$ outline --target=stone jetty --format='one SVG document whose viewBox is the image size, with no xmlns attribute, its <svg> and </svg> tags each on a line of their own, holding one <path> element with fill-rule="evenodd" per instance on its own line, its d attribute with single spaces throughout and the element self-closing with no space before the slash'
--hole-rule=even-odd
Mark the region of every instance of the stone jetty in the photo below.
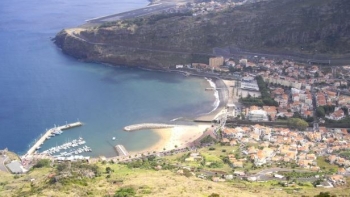
<svg viewBox="0 0 350 197">
<path fill-rule="evenodd" d="M 176 126 L 174 125 L 165 124 L 149 123 L 143 123 L 141 124 L 137 124 L 131 125 L 124 127 L 124 130 L 127 131 L 132 131 L 146 129 L 157 129 L 168 128 L 172 128 Z"/>
</svg>

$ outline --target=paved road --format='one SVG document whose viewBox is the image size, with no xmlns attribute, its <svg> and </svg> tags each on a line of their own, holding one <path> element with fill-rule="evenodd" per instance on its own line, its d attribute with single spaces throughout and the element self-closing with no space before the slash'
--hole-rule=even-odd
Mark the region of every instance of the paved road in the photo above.
<svg viewBox="0 0 350 197">
<path fill-rule="evenodd" d="M 326 57 L 325 55 L 309 55 L 293 53 L 287 54 L 280 53 L 282 54 L 263 53 L 246 51 L 235 48 L 230 48 L 228 47 L 224 48 L 220 48 L 216 47 L 218 48 L 213 48 L 213 53 L 218 56 L 230 57 L 235 56 L 251 56 L 251 57 L 255 56 L 271 58 L 282 58 L 291 60 L 296 61 L 312 64 L 312 63 L 321 64 L 320 66 L 325 66 L 344 65 L 350 63 L 350 57 L 348 56 L 341 58 Z"/>
<path fill-rule="evenodd" d="M 9 158 L 6 156 L 0 156 L 0 170 L 6 172 L 8 172 L 8 170 L 4 164 L 4 162 Z"/>
<path fill-rule="evenodd" d="M 293 172 L 291 171 L 300 172 L 311 172 L 307 170 L 306 170 L 288 169 L 290 168 L 269 168 L 271 169 L 266 169 L 261 171 L 256 174 L 259 175 L 265 175 L 270 174 L 276 172 L 282 171 L 287 172 Z"/>
<path fill-rule="evenodd" d="M 114 21 L 124 19 L 128 19 L 135 18 L 160 12 L 168 9 L 175 8 L 176 4 L 174 3 L 163 3 L 161 4 L 153 5 L 138 9 L 121 13 L 101 17 L 88 20 L 86 20 L 86 22 L 91 23 L 102 23 Z"/>
</svg>

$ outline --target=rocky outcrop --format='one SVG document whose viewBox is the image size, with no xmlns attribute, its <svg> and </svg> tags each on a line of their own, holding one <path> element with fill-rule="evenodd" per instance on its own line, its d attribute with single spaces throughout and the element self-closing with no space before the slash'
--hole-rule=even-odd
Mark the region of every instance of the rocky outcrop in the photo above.
<svg viewBox="0 0 350 197">
<path fill-rule="evenodd" d="M 97 28 L 87 29 L 74 34 L 74 30 L 64 30 L 57 34 L 54 42 L 61 48 L 63 52 L 77 58 L 89 61 L 97 61 L 115 64 L 136 65 L 142 65 L 150 67 L 163 68 L 170 65 L 194 62 L 208 62 L 208 58 L 214 47 L 233 46 L 240 49 L 269 52 L 289 52 L 305 54 L 318 54 L 339 57 L 350 55 L 350 5 L 347 0 L 273 0 L 266 2 L 261 2 L 228 9 L 219 13 L 193 17 L 186 14 L 163 14 L 123 21 L 118 21 L 102 25 Z"/>
</svg>

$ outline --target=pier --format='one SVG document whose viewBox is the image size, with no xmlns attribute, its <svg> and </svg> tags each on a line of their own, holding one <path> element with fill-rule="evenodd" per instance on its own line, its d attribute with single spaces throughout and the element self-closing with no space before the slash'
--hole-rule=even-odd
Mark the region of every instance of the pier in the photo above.
<svg viewBox="0 0 350 197">
<path fill-rule="evenodd" d="M 124 130 L 127 131 L 132 131 L 146 129 L 157 129 L 168 128 L 172 128 L 176 125 L 163 124 L 149 123 L 142 123 L 144 124 L 139 124 L 131 125 L 124 127 Z"/>
<path fill-rule="evenodd" d="M 80 126 L 83 124 L 80 122 L 74 122 L 76 123 L 72 123 L 61 126 L 55 127 L 48 130 L 47 130 L 45 134 L 41 136 L 39 140 L 36 141 L 36 142 L 28 151 L 24 156 L 29 156 L 34 154 L 37 149 L 39 149 L 40 145 L 42 145 L 45 141 L 54 131 L 61 130 L 65 130 L 76 127 Z"/>
<path fill-rule="evenodd" d="M 205 88 L 206 91 L 213 90 L 222 90 L 224 88 Z"/>
<path fill-rule="evenodd" d="M 116 145 L 115 148 L 118 154 L 118 156 L 127 156 L 130 154 L 128 152 L 123 145 Z"/>
</svg>

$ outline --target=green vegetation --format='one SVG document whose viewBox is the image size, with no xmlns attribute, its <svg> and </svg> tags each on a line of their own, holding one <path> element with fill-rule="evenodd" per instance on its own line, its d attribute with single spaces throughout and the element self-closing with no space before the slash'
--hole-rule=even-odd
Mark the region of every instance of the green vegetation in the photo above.
<svg viewBox="0 0 350 197">
<path fill-rule="evenodd" d="M 317 107 L 316 112 L 317 116 L 323 118 L 324 118 L 326 114 L 325 110 L 322 106 L 318 106 L 320 107 Z"/>
<path fill-rule="evenodd" d="M 207 136 L 202 139 L 201 139 L 200 143 L 203 144 L 207 144 L 214 143 L 217 141 L 209 135 Z"/>
<path fill-rule="evenodd" d="M 336 195 L 331 195 L 331 193 L 329 192 L 320 192 L 319 194 L 314 196 L 315 197 L 336 197 Z"/>
<path fill-rule="evenodd" d="M 292 118 L 288 119 L 288 126 L 291 128 L 295 128 L 301 130 L 305 130 L 309 125 L 306 121 L 299 118 Z"/>
<path fill-rule="evenodd" d="M 337 165 L 333 165 L 328 162 L 327 162 L 325 157 L 317 157 L 317 164 L 320 168 L 323 171 L 327 172 L 334 173 L 338 171 L 338 167 Z"/>
<path fill-rule="evenodd" d="M 114 196 L 115 197 L 132 197 L 136 195 L 136 192 L 134 188 L 130 187 L 124 187 L 126 188 L 121 188 L 118 190 L 116 192 Z"/>
<path fill-rule="evenodd" d="M 117 164 L 113 162 L 99 162 L 91 164 L 83 162 L 69 162 L 57 163 L 52 167 L 48 167 L 36 168 L 27 174 L 20 175 L 15 179 L 13 175 L 0 172 L 0 190 L 1 196 L 55 196 L 59 197 L 74 196 L 118 196 L 122 197 L 151 196 L 224 196 L 232 194 L 238 194 L 243 197 L 250 196 L 255 193 L 262 197 L 269 196 L 284 196 L 295 191 L 301 192 L 293 195 L 302 194 L 306 196 L 312 196 L 320 192 L 330 191 L 318 187 L 317 191 L 312 187 L 311 183 L 302 183 L 296 182 L 295 186 L 287 186 L 279 181 L 255 182 L 248 182 L 236 179 L 231 181 L 216 183 L 195 178 L 194 174 L 198 175 L 203 173 L 202 170 L 222 173 L 220 172 L 231 174 L 232 170 L 226 162 L 228 154 L 237 153 L 238 147 L 226 146 L 215 144 L 213 151 L 206 147 L 198 150 L 205 158 L 204 160 L 207 165 L 201 166 L 200 161 L 195 161 L 191 163 L 190 168 L 182 168 L 183 165 L 187 166 L 188 162 L 182 163 L 185 158 L 189 156 L 189 153 L 181 153 L 174 155 L 161 158 L 148 159 L 148 164 L 146 161 L 142 161 L 141 165 Z M 157 164 L 162 165 L 163 163 L 179 165 L 169 170 L 167 169 L 156 170 L 148 167 Z M 346 187 L 334 188 L 330 192 L 335 195 L 347 194 L 350 192 L 350 188 Z M 302 174 L 290 172 L 291 177 L 301 177 L 314 176 L 309 173 Z M 244 171 L 251 171 L 251 163 L 245 164 Z M 183 174 L 179 175 L 176 171 L 183 169 Z M 283 189 L 276 193 L 272 188 Z M 210 179 L 211 175 L 206 178 Z"/>
<path fill-rule="evenodd" d="M 320 117 L 324 118 L 326 114 L 329 114 L 334 112 L 335 108 L 335 106 L 333 105 L 329 106 L 327 105 L 325 106 L 321 106 L 317 107 L 316 112 L 317 116 Z"/>
<path fill-rule="evenodd" d="M 346 116 L 346 117 L 338 121 L 334 120 L 326 119 L 326 123 L 338 123 L 345 124 L 349 125 L 350 121 L 350 117 L 348 116 Z"/>
<path fill-rule="evenodd" d="M 301 172 L 293 171 L 291 172 L 281 172 L 281 174 L 286 176 L 287 180 L 290 180 L 298 178 L 312 178 L 318 175 L 323 175 L 323 173 L 317 172 Z"/>
<path fill-rule="evenodd" d="M 346 150 L 342 151 L 338 154 L 339 156 L 344 158 L 348 160 L 350 160 L 350 150 Z"/>
<path fill-rule="evenodd" d="M 50 167 L 50 163 L 51 163 L 49 159 L 42 159 L 38 161 L 33 167 L 33 168 L 37 168 Z"/>
<path fill-rule="evenodd" d="M 260 106 L 266 105 L 269 106 L 278 106 L 278 103 L 274 100 L 271 97 L 269 89 L 261 76 L 257 76 L 256 78 L 259 89 L 261 93 L 261 97 L 252 97 L 249 95 L 245 98 L 240 98 L 240 103 L 241 101 L 244 105 L 249 106 L 255 105 Z"/>
</svg>

